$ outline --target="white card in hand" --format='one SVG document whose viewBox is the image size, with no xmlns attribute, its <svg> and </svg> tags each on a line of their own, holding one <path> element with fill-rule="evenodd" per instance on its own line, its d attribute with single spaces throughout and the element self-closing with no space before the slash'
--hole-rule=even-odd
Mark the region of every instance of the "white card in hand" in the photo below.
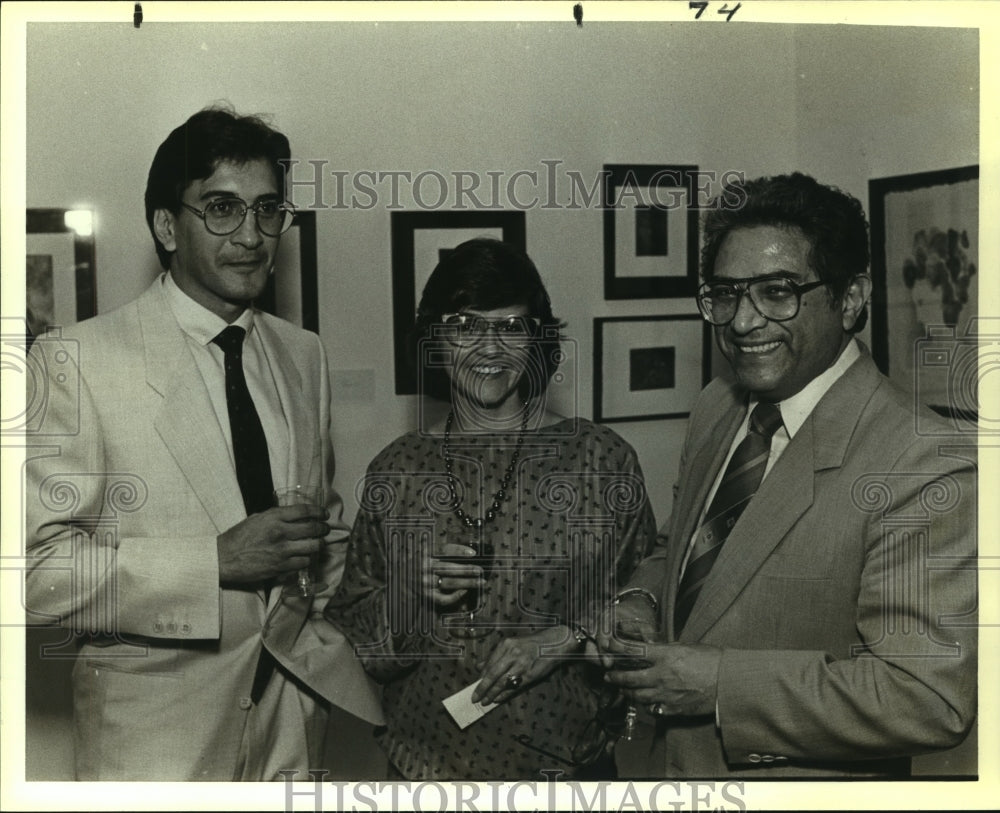
<svg viewBox="0 0 1000 813">
<path fill-rule="evenodd" d="M 471 698 L 479 682 L 478 681 L 455 694 L 443 700 L 442 703 L 462 730 L 467 727 L 498 705 L 494 703 L 485 704 L 472 702 Z"/>
</svg>

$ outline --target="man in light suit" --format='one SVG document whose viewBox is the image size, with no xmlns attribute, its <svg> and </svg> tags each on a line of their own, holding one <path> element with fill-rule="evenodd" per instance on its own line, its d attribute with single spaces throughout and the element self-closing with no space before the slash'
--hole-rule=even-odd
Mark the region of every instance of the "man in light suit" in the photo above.
<svg viewBox="0 0 1000 813">
<path fill-rule="evenodd" d="M 28 452 L 26 497 L 29 621 L 57 622 L 76 633 L 79 649 L 73 676 L 76 776 L 88 780 L 280 780 L 279 771 L 318 768 L 330 701 L 374 723 L 382 722 L 378 698 L 342 636 L 322 619 L 322 610 L 340 578 L 344 554 L 340 499 L 332 488 L 333 458 L 330 440 L 330 389 L 326 356 L 319 337 L 253 308 L 272 270 L 279 239 L 292 215 L 283 205 L 288 139 L 256 118 L 214 108 L 197 113 L 170 134 L 153 159 L 146 191 L 146 216 L 164 273 L 138 300 L 34 343 L 35 363 L 49 370 L 44 418 Z M 327 587 L 313 598 L 288 596 L 282 582 L 318 558 Z M 275 507 L 271 489 L 296 484 L 323 487 L 327 505 Z M 225 349 L 215 341 L 225 331 L 238 341 Z"/>
<path fill-rule="evenodd" d="M 864 325 L 869 292 L 867 226 L 860 203 L 799 173 L 733 184 L 706 217 L 700 307 L 736 380 L 717 379 L 705 389 L 692 412 L 670 519 L 657 549 L 618 597 L 615 618 L 641 632 L 642 669 L 613 668 L 616 654 L 636 651 L 636 644 L 600 634 L 608 676 L 654 717 L 655 736 L 619 763 L 623 776 L 670 777 L 900 776 L 909 773 L 911 756 L 959 744 L 970 730 L 976 711 L 975 448 L 929 414 L 914 415 L 913 394 L 900 391 L 883 376 L 853 334 Z"/>
</svg>

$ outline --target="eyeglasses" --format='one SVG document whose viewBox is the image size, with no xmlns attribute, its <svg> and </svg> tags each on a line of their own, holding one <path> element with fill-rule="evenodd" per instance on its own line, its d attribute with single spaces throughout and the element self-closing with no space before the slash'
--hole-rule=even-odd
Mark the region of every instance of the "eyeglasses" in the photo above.
<svg viewBox="0 0 1000 813">
<path fill-rule="evenodd" d="M 501 343 L 523 343 L 533 338 L 538 332 L 541 322 L 539 318 L 528 316 L 511 316 L 492 319 L 472 314 L 454 313 L 442 315 L 441 322 L 445 328 L 442 332 L 442 337 L 454 344 L 460 344 L 484 338 L 492 328 Z"/>
<path fill-rule="evenodd" d="M 239 229 L 245 220 L 248 211 L 253 211 L 257 227 L 264 235 L 275 237 L 285 232 L 292 225 L 294 209 L 275 200 L 263 200 L 251 205 L 236 197 L 211 200 L 202 211 L 181 201 L 181 205 L 203 220 L 208 231 L 217 236 L 229 235 Z"/>
<path fill-rule="evenodd" d="M 697 295 L 698 306 L 704 319 L 714 326 L 728 325 L 735 317 L 743 294 L 747 295 L 757 312 L 766 319 L 777 322 L 788 321 L 799 313 L 802 294 L 826 284 L 822 281 L 803 284 L 795 283 L 783 277 L 762 277 L 749 279 L 719 281 L 702 284 Z"/>
</svg>

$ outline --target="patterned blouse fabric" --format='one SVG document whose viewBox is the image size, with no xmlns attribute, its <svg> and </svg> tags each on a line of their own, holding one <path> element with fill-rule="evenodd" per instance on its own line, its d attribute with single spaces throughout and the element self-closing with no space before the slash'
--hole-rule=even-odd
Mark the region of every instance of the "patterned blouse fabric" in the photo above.
<svg viewBox="0 0 1000 813">
<path fill-rule="evenodd" d="M 504 637 L 530 634 L 549 626 L 582 624 L 592 630 L 601 610 L 655 543 L 655 524 L 634 450 L 612 430 L 584 420 L 569 419 L 527 434 L 500 515 L 477 531 L 462 524 L 453 514 L 440 436 L 411 432 L 394 441 L 373 460 L 358 494 L 361 506 L 351 537 L 345 574 L 326 614 L 351 639 L 368 672 L 383 685 L 387 727 L 377 735 L 393 766 L 407 779 L 544 780 L 543 770 L 574 774 L 573 754 L 588 746 L 602 684 L 600 671 L 577 655 L 462 730 L 440 702 L 478 680 L 492 651 Z M 481 637 L 464 637 L 463 616 L 450 609 L 438 609 L 411 591 L 421 545 L 430 545 L 436 553 L 447 542 L 492 544 L 496 562 L 479 602 L 475 623 Z M 451 440 L 457 495 L 469 517 L 484 517 L 511 459 L 517 433 L 502 435 L 454 435 Z"/>
</svg>

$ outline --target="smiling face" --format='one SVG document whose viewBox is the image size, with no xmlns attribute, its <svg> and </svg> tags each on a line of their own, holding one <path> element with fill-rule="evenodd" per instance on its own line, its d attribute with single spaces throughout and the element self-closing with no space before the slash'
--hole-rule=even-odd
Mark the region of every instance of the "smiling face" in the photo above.
<svg viewBox="0 0 1000 813">
<path fill-rule="evenodd" d="M 520 338 L 500 337 L 494 329 L 488 329 L 484 335 L 465 339 L 455 346 L 452 367 L 447 371 L 452 383 L 453 398 L 460 399 L 478 410 L 487 410 L 495 418 L 517 413 L 522 409 L 517 387 L 529 367 L 529 351 L 533 338 Z M 487 310 L 464 308 L 463 313 L 494 320 L 512 316 L 529 316 L 526 306 L 510 306 Z"/>
<path fill-rule="evenodd" d="M 791 320 L 776 323 L 760 315 L 746 294 L 742 297 L 736 315 L 728 325 L 714 327 L 717 343 L 732 367 L 740 384 L 763 400 L 780 401 L 793 395 L 833 364 L 850 339 L 847 329 L 853 326 L 859 308 L 853 287 L 842 302 L 832 304 L 826 285 L 802 294 L 799 313 Z M 810 243 L 800 229 L 769 226 L 757 226 L 733 230 L 724 240 L 716 258 L 712 281 L 779 275 L 800 284 L 817 281 L 819 277 L 809 264 Z"/>
<path fill-rule="evenodd" d="M 228 322 L 233 321 L 264 290 L 280 239 L 259 232 L 254 214 L 249 211 L 240 227 L 232 233 L 222 236 L 211 234 L 199 216 L 182 207 L 176 215 L 165 208 L 155 211 L 154 226 L 157 236 L 167 250 L 172 252 L 170 271 L 177 285 L 194 300 Z M 211 200 L 236 196 L 250 205 L 264 199 L 281 200 L 273 171 L 262 158 L 241 164 L 220 162 L 210 177 L 192 182 L 182 196 L 182 202 L 202 211 Z"/>
</svg>

